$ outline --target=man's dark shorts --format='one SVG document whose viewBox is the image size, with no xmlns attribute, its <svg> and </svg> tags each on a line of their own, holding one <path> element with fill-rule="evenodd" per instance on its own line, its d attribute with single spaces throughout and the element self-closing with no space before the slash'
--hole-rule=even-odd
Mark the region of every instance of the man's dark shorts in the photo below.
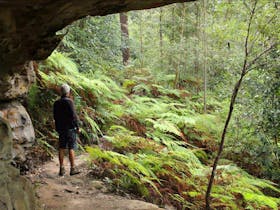
<svg viewBox="0 0 280 210">
<path fill-rule="evenodd" d="M 76 149 L 77 147 L 76 134 L 76 130 L 74 129 L 70 129 L 65 131 L 59 132 L 59 148 L 62 149 Z"/>
</svg>

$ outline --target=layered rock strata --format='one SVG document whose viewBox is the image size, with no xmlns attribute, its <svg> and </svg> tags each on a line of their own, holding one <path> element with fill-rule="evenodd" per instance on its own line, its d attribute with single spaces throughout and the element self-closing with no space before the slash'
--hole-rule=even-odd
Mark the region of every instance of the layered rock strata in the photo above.
<svg viewBox="0 0 280 210">
<path fill-rule="evenodd" d="M 0 187 L 0 210 L 35 210 L 35 198 L 32 185 L 29 181 L 20 175 L 20 171 L 11 165 L 12 162 L 23 163 L 26 159 L 26 149 L 32 146 L 35 140 L 34 129 L 30 118 L 26 110 L 19 101 L 19 99 L 25 96 L 30 86 L 35 80 L 35 75 L 32 62 L 27 62 L 26 64 L 18 66 L 17 65 L 15 73 L 10 73 L 0 77 Z"/>
<path fill-rule="evenodd" d="M 19 170 L 15 168 L 10 164 L 12 157 L 12 134 L 11 129 L 8 122 L 0 116 L 0 187 L 0 210 L 35 210 L 36 206 L 35 197 L 32 186 L 28 180 L 20 176 Z"/>
<path fill-rule="evenodd" d="M 25 64 L 17 67 L 16 73 L 12 73 L 8 74 L 4 77 L 0 78 L 0 116 L 7 121 L 12 130 L 12 157 L 14 161 L 20 162 L 24 162 L 26 159 L 25 155 L 26 151 L 25 149 L 30 147 L 34 144 L 35 138 L 34 129 L 29 115 L 26 110 L 18 100 L 23 97 L 27 94 L 29 88 L 35 81 L 35 74 L 32 61 Z"/>
</svg>

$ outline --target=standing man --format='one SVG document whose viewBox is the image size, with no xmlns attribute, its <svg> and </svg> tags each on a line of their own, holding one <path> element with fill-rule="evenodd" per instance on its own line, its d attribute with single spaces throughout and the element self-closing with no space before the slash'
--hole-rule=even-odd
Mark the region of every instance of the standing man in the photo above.
<svg viewBox="0 0 280 210">
<path fill-rule="evenodd" d="M 71 168 L 70 175 L 74 175 L 80 173 L 75 167 L 74 160 L 75 157 L 74 148 L 76 148 L 77 143 L 76 140 L 76 135 L 79 131 L 78 122 L 78 118 L 75 109 L 73 101 L 69 98 L 70 94 L 70 88 L 67 84 L 63 84 L 60 89 L 61 91 L 61 98 L 54 103 L 53 110 L 53 114 L 55 122 L 55 128 L 59 135 L 59 162 L 60 166 L 59 175 L 62 176 L 65 174 L 64 161 L 64 155 L 65 149 L 69 149 L 69 157 Z"/>
</svg>

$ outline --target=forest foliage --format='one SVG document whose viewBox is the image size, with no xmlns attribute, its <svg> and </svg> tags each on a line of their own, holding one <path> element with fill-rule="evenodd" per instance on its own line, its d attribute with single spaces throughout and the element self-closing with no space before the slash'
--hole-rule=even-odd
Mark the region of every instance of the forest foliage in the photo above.
<svg viewBox="0 0 280 210">
<path fill-rule="evenodd" d="M 59 85 L 67 83 L 71 86 L 74 100 L 82 125 L 80 140 L 90 155 L 90 166 L 94 175 L 108 182 L 115 191 L 133 193 L 147 200 L 160 205 L 171 204 L 180 209 L 198 209 L 204 207 L 204 198 L 213 159 L 217 150 L 228 108 L 230 94 L 242 64 L 246 23 L 251 5 L 251 1 L 210 1 L 205 6 L 200 2 L 170 5 L 165 7 L 151 10 L 128 12 L 128 18 L 130 58 L 129 65 L 123 67 L 121 50 L 122 46 L 119 18 L 118 14 L 101 17 L 87 17 L 76 22 L 59 32 L 63 34 L 68 32 L 55 52 L 46 60 L 40 63 L 37 72 L 37 84 L 32 87 L 28 99 L 28 108 L 35 123 L 36 135 L 43 139 L 41 143 L 49 152 L 56 141 L 57 135 L 54 130 L 51 112 L 53 102 L 57 99 Z M 279 73 L 279 18 L 277 14 L 279 5 L 272 1 L 259 0 L 256 15 L 253 21 L 250 42 L 252 60 L 273 43 L 276 43 L 274 49 L 254 63 L 241 88 L 227 136 L 225 150 L 218 166 L 212 192 L 212 209 L 278 209 L 280 205 L 280 191 L 278 186 L 280 178 L 280 145 L 279 141 L 280 121 L 279 101 L 280 97 Z M 204 112 L 203 85 L 207 81 L 206 103 L 208 111 Z M 207 17 L 203 21 L 203 12 Z M 205 69 L 208 75 L 205 79 Z"/>
<path fill-rule="evenodd" d="M 48 96 L 48 102 L 44 104 L 45 108 L 51 109 L 54 101 L 57 97 L 55 93 L 59 84 L 66 83 L 71 85 L 74 95 L 75 103 L 80 117 L 83 122 L 81 140 L 88 145 L 96 144 L 97 146 L 87 148 L 91 158 L 90 166 L 94 175 L 104 179 L 111 185 L 113 190 L 125 190 L 144 198 L 149 201 L 162 205 L 171 203 L 179 209 L 186 208 L 202 208 L 204 204 L 204 196 L 209 174 L 212 154 L 216 150 L 224 116 L 217 112 L 223 109 L 223 104 L 217 101 L 213 102 L 214 109 L 205 114 L 201 113 L 202 108 L 197 101 L 197 97 L 183 96 L 186 90 L 169 90 L 157 84 L 158 89 L 154 90 L 150 80 L 145 82 L 141 79 L 141 85 L 147 85 L 145 95 L 143 92 L 131 93 L 129 88 L 120 85 L 113 81 L 105 75 L 79 73 L 73 62 L 60 53 L 55 52 L 49 59 L 42 63 L 38 72 L 38 84 L 32 88 L 46 97 L 46 92 L 51 92 L 52 97 Z M 280 190 L 271 182 L 255 178 L 240 168 L 232 161 L 224 159 L 218 169 L 212 196 L 214 198 L 212 206 L 216 208 L 228 207 L 232 209 L 238 209 L 243 206 L 250 208 L 267 207 L 275 210 L 280 203 L 278 197 Z M 40 114 L 47 121 L 52 121 L 49 111 L 44 115 Z M 30 109 L 38 109 L 30 102 Z M 53 132 L 53 125 L 49 125 L 48 130 Z M 36 106 L 43 106 L 42 104 L 32 103 Z"/>
</svg>

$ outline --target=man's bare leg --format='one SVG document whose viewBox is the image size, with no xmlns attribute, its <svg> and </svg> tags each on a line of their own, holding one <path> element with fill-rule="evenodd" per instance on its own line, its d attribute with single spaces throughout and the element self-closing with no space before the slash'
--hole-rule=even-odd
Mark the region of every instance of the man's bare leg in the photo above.
<svg viewBox="0 0 280 210">
<path fill-rule="evenodd" d="M 69 158 L 71 167 L 70 171 L 70 175 L 72 175 L 79 174 L 81 172 L 79 171 L 75 168 L 75 163 L 74 161 L 75 157 L 75 153 L 73 149 L 69 149 Z"/>
<path fill-rule="evenodd" d="M 75 153 L 73 149 L 69 149 L 69 157 L 71 168 L 74 168 L 75 166 L 74 160 L 75 156 Z"/>
<path fill-rule="evenodd" d="M 59 161 L 60 167 L 63 167 L 64 165 L 64 155 L 65 149 L 61 149 L 60 147 L 59 152 Z"/>
<path fill-rule="evenodd" d="M 59 160 L 60 168 L 59 175 L 62 176 L 65 174 L 64 163 L 64 155 L 65 149 L 63 149 L 59 148 Z"/>
</svg>

